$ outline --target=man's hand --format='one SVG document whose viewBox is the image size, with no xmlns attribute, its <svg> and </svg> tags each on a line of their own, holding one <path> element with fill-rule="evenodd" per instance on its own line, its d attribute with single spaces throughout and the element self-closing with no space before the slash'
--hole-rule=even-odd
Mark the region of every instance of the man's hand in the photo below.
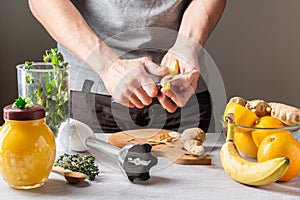
<svg viewBox="0 0 300 200">
<path fill-rule="evenodd" d="M 210 34 L 214 29 L 222 14 L 227 0 L 198 0 L 196 1 L 191 1 L 185 11 L 181 22 L 177 39 L 174 45 L 165 56 L 162 61 L 162 65 L 168 64 L 172 58 L 176 57 L 179 61 L 180 69 L 180 73 L 184 73 L 196 68 L 199 68 L 197 56 Z M 193 73 L 185 78 L 185 83 L 184 81 L 171 84 L 171 90 L 164 92 L 158 96 L 160 102 L 163 107 L 170 112 L 175 112 L 176 109 L 185 105 L 195 90 L 200 73 Z"/>
<path fill-rule="evenodd" d="M 117 102 L 129 107 L 133 108 L 134 107 L 141 108 L 152 103 L 152 98 L 157 96 L 158 91 L 157 87 L 154 82 L 149 75 L 148 72 L 156 76 L 165 76 L 168 72 L 168 67 L 160 67 L 151 61 L 151 59 L 146 57 L 141 58 L 128 60 L 119 59 L 112 63 L 111 66 L 107 67 L 100 75 L 108 91 Z"/>
<path fill-rule="evenodd" d="M 197 83 L 200 73 L 198 72 L 187 75 L 183 78 L 178 79 L 172 82 L 171 83 L 171 89 L 166 92 L 163 88 L 158 96 L 158 99 L 164 109 L 165 109 L 169 112 L 175 112 L 178 107 L 183 107 L 187 102 L 191 96 L 195 91 L 197 87 Z M 187 49 L 177 49 L 174 47 L 168 51 L 168 52 L 164 57 L 161 64 L 165 66 L 169 63 L 175 58 L 179 60 L 180 73 L 185 73 L 191 71 L 195 69 L 199 70 L 198 63 L 197 52 L 194 52 Z M 179 51 L 185 51 L 185 56 Z"/>
</svg>

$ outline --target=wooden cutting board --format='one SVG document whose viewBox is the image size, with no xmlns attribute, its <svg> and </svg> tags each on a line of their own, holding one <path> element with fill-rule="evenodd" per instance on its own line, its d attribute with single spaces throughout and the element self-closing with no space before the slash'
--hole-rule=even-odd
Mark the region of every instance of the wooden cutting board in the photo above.
<svg viewBox="0 0 300 200">
<path fill-rule="evenodd" d="M 211 159 L 207 154 L 201 157 L 192 155 L 187 153 L 182 147 L 182 141 L 178 140 L 176 141 L 165 144 L 160 144 L 152 145 L 152 151 L 154 155 L 161 157 L 166 157 L 171 161 L 178 164 L 189 165 L 211 165 Z M 108 141 L 112 144 L 117 147 L 122 148 L 128 144 L 138 144 L 149 143 L 149 140 L 157 140 L 161 134 L 168 134 L 169 130 L 159 129 L 140 129 L 136 130 L 131 130 L 119 132 L 113 134 L 109 136 Z"/>
</svg>

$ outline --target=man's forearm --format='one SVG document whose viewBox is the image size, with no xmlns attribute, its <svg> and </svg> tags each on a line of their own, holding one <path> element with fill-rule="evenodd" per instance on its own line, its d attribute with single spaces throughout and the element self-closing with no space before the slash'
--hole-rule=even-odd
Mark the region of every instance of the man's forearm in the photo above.
<svg viewBox="0 0 300 200">
<path fill-rule="evenodd" d="M 192 0 L 185 12 L 183 17 L 179 31 L 179 35 L 187 37 L 198 44 L 202 46 L 204 45 L 209 36 L 216 26 L 222 14 L 226 4 L 226 0 Z"/>
<path fill-rule="evenodd" d="M 71 51 L 81 59 L 88 62 L 88 63 L 99 75 L 103 69 L 99 69 L 104 67 L 105 63 L 110 61 L 116 57 L 117 55 L 99 38 L 97 36 L 91 29 L 71 1 L 67 0 L 29 0 L 29 5 L 31 10 L 34 15 L 46 29 L 53 38 L 59 43 Z M 97 60 L 106 56 L 103 55 L 107 56 L 106 60 Z"/>
</svg>

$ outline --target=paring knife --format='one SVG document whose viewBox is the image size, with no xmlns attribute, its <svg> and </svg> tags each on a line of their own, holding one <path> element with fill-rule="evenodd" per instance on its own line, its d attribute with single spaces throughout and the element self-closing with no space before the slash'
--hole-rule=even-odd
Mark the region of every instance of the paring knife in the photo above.
<svg viewBox="0 0 300 200">
<path fill-rule="evenodd" d="M 165 83 L 169 83 L 178 79 L 185 77 L 187 75 L 192 74 L 196 72 L 200 72 L 199 71 L 198 69 L 194 69 L 194 70 L 189 71 L 182 74 L 178 74 L 173 76 L 171 76 L 165 80 Z M 155 83 L 157 86 L 161 86 L 161 82 L 157 82 Z"/>
</svg>

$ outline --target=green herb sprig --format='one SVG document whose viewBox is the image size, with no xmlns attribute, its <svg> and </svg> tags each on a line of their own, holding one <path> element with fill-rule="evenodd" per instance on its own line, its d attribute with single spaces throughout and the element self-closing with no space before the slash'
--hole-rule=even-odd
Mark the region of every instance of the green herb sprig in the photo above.
<svg viewBox="0 0 300 200">
<path fill-rule="evenodd" d="M 55 49 L 46 50 L 45 52 L 45 56 L 44 54 L 43 57 L 44 62 L 51 62 L 53 66 L 55 69 L 60 68 L 66 68 L 68 64 L 68 63 L 64 61 L 64 59 L 63 55 L 59 52 L 57 48 L 53 48 Z"/>
<path fill-rule="evenodd" d="M 19 108 L 30 108 L 34 106 L 34 105 L 31 99 L 24 97 L 18 97 L 20 98 L 16 99 L 12 106 L 12 107 Z"/>
<path fill-rule="evenodd" d="M 68 76 L 66 70 L 60 70 L 68 67 L 68 63 L 64 61 L 63 55 L 59 52 L 57 48 L 53 48 L 55 49 L 46 50 L 43 56 L 44 63 L 50 63 L 54 70 L 50 72 L 45 72 L 42 77 L 37 75 L 38 73 L 30 70 L 34 68 L 34 62 L 26 61 L 24 67 L 27 71 L 26 77 L 25 77 L 28 87 L 35 87 L 33 92 L 27 95 L 30 98 L 36 103 L 45 107 L 46 109 L 46 122 L 53 132 L 55 136 L 57 136 L 60 124 L 66 120 L 68 116 Z"/>
<path fill-rule="evenodd" d="M 25 79 L 26 77 L 26 83 L 30 84 L 35 82 L 34 81 L 34 80 L 31 74 L 29 73 L 27 73 Z M 27 61 L 25 63 L 25 69 L 28 70 L 32 69 L 33 62 Z"/>
<path fill-rule="evenodd" d="M 54 166 L 59 167 L 70 170 L 75 172 L 79 172 L 83 173 L 87 175 L 89 180 L 91 181 L 95 180 L 95 177 L 98 176 L 99 172 L 99 168 L 98 167 L 95 163 L 95 157 L 94 157 L 90 155 L 69 154 L 66 153 L 62 155 L 58 157 L 59 158 L 55 161 Z"/>
</svg>

